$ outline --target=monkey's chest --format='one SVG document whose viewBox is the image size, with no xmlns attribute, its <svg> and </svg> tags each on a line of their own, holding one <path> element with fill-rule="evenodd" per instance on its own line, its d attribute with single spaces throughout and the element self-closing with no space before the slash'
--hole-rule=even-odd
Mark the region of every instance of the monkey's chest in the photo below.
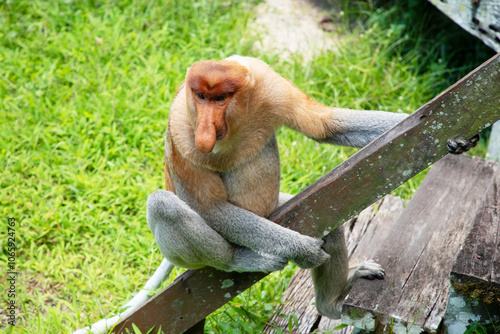
<svg viewBox="0 0 500 334">
<path fill-rule="evenodd" d="M 280 167 L 279 163 L 271 163 L 266 166 L 253 163 L 242 167 L 235 171 L 220 174 L 228 197 L 229 202 L 252 212 L 260 216 L 267 218 L 275 209 L 278 203 L 280 182 Z"/>
</svg>

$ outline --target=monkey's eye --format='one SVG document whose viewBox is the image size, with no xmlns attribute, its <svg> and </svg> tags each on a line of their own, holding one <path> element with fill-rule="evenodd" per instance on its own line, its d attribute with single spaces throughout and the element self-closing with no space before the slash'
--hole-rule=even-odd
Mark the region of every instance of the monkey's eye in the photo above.
<svg viewBox="0 0 500 334">
<path fill-rule="evenodd" d="M 205 100 L 205 98 L 203 94 L 202 93 L 198 93 L 197 96 L 200 100 Z"/>
<path fill-rule="evenodd" d="M 215 99 L 215 101 L 220 102 L 225 100 L 226 96 L 224 95 L 219 95 L 221 96 L 217 96 Z"/>
</svg>

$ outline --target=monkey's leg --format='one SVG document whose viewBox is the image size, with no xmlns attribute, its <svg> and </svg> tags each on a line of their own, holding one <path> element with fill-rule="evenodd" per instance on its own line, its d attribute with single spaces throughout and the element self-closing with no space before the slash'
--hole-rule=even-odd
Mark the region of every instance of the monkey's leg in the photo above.
<svg viewBox="0 0 500 334">
<path fill-rule="evenodd" d="M 193 269 L 210 266 L 227 271 L 254 271 L 269 272 L 282 269 L 288 263 L 285 259 L 270 255 L 257 253 L 247 248 L 237 246 L 228 242 L 220 235 L 206 224 L 202 217 L 174 194 L 163 190 L 159 190 L 148 196 L 147 207 L 147 218 L 149 227 L 153 234 L 163 256 L 177 266 Z"/>
<path fill-rule="evenodd" d="M 345 240 L 343 226 L 336 229 L 324 238 L 325 242 L 324 248 L 330 255 L 330 259 L 326 261 L 318 267 L 311 269 L 311 275 L 314 283 L 315 293 L 315 301 L 316 307 L 319 313 L 335 319 L 340 317 L 340 313 L 343 299 L 339 300 L 348 281 L 348 255 Z"/>
<path fill-rule="evenodd" d="M 352 275 L 348 277 L 349 270 L 348 255 L 347 248 L 345 242 L 344 229 L 341 225 L 324 238 L 325 242 L 324 249 L 331 255 L 330 259 L 320 266 L 311 270 L 311 275 L 314 283 L 316 304 L 319 313 L 333 319 L 340 318 L 342 307 L 342 303 L 357 279 L 361 277 L 371 279 L 376 278 L 380 279 L 384 278 L 385 273 L 381 266 L 372 260 L 367 261 L 358 266 Z"/>
<path fill-rule="evenodd" d="M 329 256 L 322 248 L 324 241 L 320 239 L 315 239 L 279 225 L 240 207 L 234 205 L 228 202 L 217 202 L 214 206 L 201 213 L 208 225 L 230 242 L 246 247 L 260 253 L 265 253 L 292 261 L 302 268 L 313 268 L 323 263 Z"/>
</svg>

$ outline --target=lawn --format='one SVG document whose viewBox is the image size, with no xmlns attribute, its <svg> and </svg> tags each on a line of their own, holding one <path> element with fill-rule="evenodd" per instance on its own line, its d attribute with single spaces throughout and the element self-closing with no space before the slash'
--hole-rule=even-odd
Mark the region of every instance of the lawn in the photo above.
<svg viewBox="0 0 500 334">
<path fill-rule="evenodd" d="M 169 106 L 188 66 L 199 59 L 218 59 L 235 54 L 260 57 L 316 100 L 331 106 L 411 113 L 494 53 L 424 5 L 387 5 L 383 8 L 367 3 L 348 2 L 331 12 L 341 35 L 337 51 L 319 55 L 305 64 L 300 56 L 290 59 L 253 50 L 252 45 L 259 36 L 251 35 L 246 26 L 253 17 L 257 1 L 180 1 L 17 0 L 0 2 L 0 185 L 0 208 L 2 223 L 2 272 L 16 270 L 15 296 L 9 296 L 6 279 L 0 283 L 4 303 L 14 301 L 17 312 L 15 326 L 8 326 L 6 320 L 0 323 L 1 333 L 67 333 L 113 314 L 141 288 L 162 259 L 145 221 L 146 197 L 163 186 L 163 133 L 167 123 Z M 283 271 L 274 273 L 210 316 L 206 326 L 207 333 L 258 333 L 279 302 L 281 294 L 295 269 L 291 264 Z M 320 145 L 287 129 L 280 129 L 279 136 L 282 165 L 282 191 L 296 193 L 354 153 L 354 149 Z M 410 199 L 423 176 L 419 175 L 392 193 Z M 16 257 L 12 268 L 8 268 L 9 256 L 8 233 L 15 237 Z M 473 154 L 484 155 L 488 136 L 484 137 Z M 6 305 L 0 312 L 4 317 Z"/>
</svg>

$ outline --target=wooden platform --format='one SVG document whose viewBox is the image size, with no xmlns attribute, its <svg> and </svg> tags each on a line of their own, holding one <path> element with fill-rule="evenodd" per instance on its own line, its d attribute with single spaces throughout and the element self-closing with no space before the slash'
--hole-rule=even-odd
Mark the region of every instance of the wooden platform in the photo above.
<svg viewBox="0 0 500 334">
<path fill-rule="evenodd" d="M 484 304 L 496 313 L 495 305 L 499 305 L 500 264 L 499 231 L 500 172 L 496 163 L 466 156 L 448 156 L 434 165 L 412 199 L 403 211 L 401 199 L 388 197 L 360 214 L 358 218 L 347 223 L 346 233 L 352 261 L 359 262 L 372 257 L 386 269 L 386 280 L 359 280 L 344 303 L 342 322 L 368 331 L 389 330 L 416 333 L 424 331 L 432 333 L 437 332 L 445 326 L 459 326 L 466 308 L 472 316 L 471 305 L 480 305 L 472 300 L 471 290 L 477 292 L 480 285 Z M 333 329 L 341 323 L 320 317 L 315 310 L 312 284 L 307 272 L 298 270 L 283 298 L 284 302 L 283 308 L 270 322 L 266 333 L 275 333 L 279 327 L 286 333 L 289 329 L 289 319 L 295 316 L 297 320 L 292 333 L 309 333 L 316 329 L 324 331 Z M 445 312 L 450 299 L 454 306 L 462 306 L 454 312 Z M 494 313 L 488 319 L 484 316 L 475 320 L 484 322 L 496 319 Z M 455 289 L 450 290 L 450 274 L 451 270 Z M 468 296 L 462 298 L 458 293 Z"/>
<path fill-rule="evenodd" d="M 468 319 L 483 321 L 489 320 L 495 322 L 498 330 L 500 326 L 500 168 L 498 168 L 491 183 L 486 191 L 486 196 L 474 218 L 472 228 L 463 245 L 452 269 L 451 280 L 450 303 L 445 316 L 446 327 L 455 327 L 457 331 L 465 329 L 464 322 Z"/>
<path fill-rule="evenodd" d="M 428 0 L 435 6 L 459 25 L 465 30 L 483 41 L 487 45 L 497 52 L 500 52 L 500 3 L 496 0 L 449 0 L 445 1 L 441 0 Z"/>
</svg>

